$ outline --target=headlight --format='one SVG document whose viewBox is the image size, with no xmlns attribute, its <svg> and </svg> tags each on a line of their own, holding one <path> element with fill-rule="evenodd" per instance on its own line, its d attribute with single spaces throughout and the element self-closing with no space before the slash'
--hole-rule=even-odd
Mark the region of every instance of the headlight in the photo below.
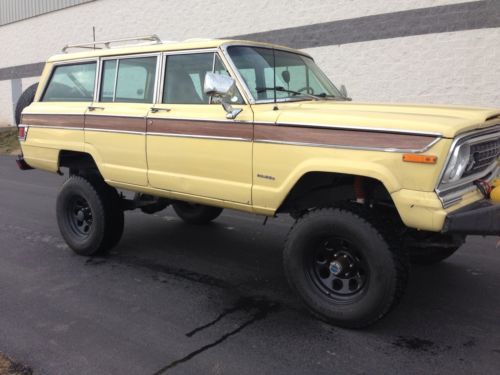
<svg viewBox="0 0 500 375">
<path fill-rule="evenodd" d="M 449 162 L 445 172 L 443 176 L 442 183 L 448 183 L 453 182 L 459 180 L 466 169 L 469 163 L 470 159 L 470 145 L 467 143 L 465 143 L 455 148 Z"/>
</svg>

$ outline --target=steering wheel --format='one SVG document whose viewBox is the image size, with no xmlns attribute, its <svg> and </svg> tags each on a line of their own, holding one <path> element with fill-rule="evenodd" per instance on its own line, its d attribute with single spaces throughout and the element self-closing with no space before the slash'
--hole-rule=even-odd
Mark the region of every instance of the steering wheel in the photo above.
<svg viewBox="0 0 500 375">
<path fill-rule="evenodd" d="M 308 86 L 305 86 L 300 89 L 296 91 L 301 92 L 305 91 L 307 94 L 314 95 L 314 89 L 312 87 Z"/>
</svg>

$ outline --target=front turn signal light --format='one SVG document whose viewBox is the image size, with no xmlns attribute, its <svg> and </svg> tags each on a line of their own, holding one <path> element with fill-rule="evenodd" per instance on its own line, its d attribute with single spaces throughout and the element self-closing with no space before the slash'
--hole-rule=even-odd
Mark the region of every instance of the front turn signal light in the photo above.
<svg viewBox="0 0 500 375">
<path fill-rule="evenodd" d="M 411 154 L 403 154 L 403 161 L 408 162 L 416 163 L 431 164 L 436 164 L 437 162 L 437 156 L 433 155 L 429 155 Z"/>
</svg>

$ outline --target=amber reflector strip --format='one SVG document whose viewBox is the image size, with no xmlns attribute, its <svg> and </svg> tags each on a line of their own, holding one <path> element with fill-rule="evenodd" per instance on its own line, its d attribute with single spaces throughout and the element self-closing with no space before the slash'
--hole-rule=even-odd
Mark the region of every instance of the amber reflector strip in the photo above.
<svg viewBox="0 0 500 375">
<path fill-rule="evenodd" d="M 437 156 L 431 155 L 426 155 L 408 154 L 404 154 L 403 157 L 403 161 L 408 162 L 418 163 L 431 164 L 436 164 L 437 162 Z"/>
</svg>

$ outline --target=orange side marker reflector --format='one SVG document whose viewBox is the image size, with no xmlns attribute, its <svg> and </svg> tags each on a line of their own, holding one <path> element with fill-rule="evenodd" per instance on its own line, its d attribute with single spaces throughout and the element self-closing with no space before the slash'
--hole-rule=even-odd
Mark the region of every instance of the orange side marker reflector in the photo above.
<svg viewBox="0 0 500 375">
<path fill-rule="evenodd" d="M 418 163 L 431 164 L 436 164 L 437 162 L 437 156 L 431 155 L 408 154 L 403 154 L 403 161 L 408 162 Z"/>
</svg>

